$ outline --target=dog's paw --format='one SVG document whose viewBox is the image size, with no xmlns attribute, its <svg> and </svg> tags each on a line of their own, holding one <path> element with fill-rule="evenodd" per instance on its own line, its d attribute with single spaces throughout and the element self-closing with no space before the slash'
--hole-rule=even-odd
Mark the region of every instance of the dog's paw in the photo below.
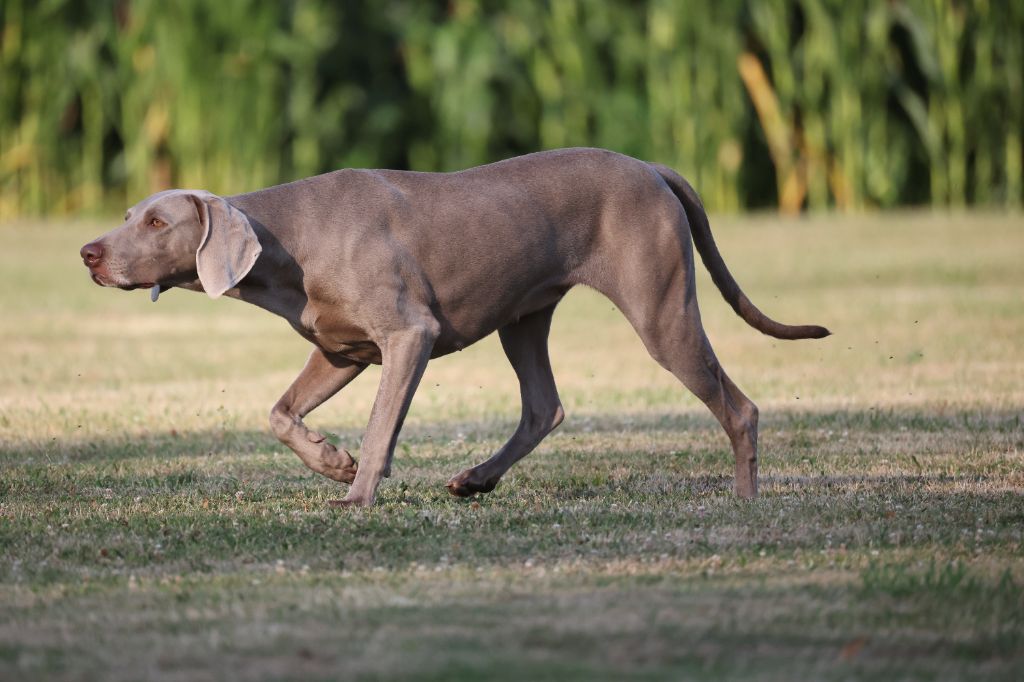
<svg viewBox="0 0 1024 682">
<path fill-rule="evenodd" d="M 367 507 L 372 505 L 372 500 L 364 500 L 344 498 L 345 499 L 333 499 L 327 501 L 327 505 L 332 508 L 342 508 Z"/>
<path fill-rule="evenodd" d="M 351 484 L 355 479 L 357 471 L 356 465 L 348 468 L 329 469 L 323 472 L 323 475 L 335 481 L 346 484 Z"/>
<path fill-rule="evenodd" d="M 487 493 L 493 491 L 499 481 L 496 479 L 491 479 L 477 480 L 471 469 L 454 476 L 446 485 L 451 495 L 459 497 L 469 497 L 479 493 Z"/>
<path fill-rule="evenodd" d="M 343 483 L 350 484 L 354 481 L 359 465 L 347 450 L 338 450 L 326 442 L 321 451 L 321 463 L 322 469 L 320 473 L 333 480 Z"/>
</svg>

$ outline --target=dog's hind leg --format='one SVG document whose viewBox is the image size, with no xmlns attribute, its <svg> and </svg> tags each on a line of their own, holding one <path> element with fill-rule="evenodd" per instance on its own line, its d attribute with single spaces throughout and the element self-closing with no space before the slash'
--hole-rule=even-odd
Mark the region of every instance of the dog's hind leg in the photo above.
<svg viewBox="0 0 1024 682">
<path fill-rule="evenodd" d="M 703 328 L 696 298 L 691 258 L 684 259 L 685 268 L 654 257 L 645 260 L 648 268 L 642 282 L 634 280 L 632 284 L 609 292 L 639 334 L 652 357 L 672 373 L 708 407 L 724 428 L 731 442 L 735 460 L 735 492 L 739 497 L 752 498 L 757 496 L 757 454 L 758 408 L 728 377 L 717 359 Z"/>
<path fill-rule="evenodd" d="M 522 402 L 522 415 L 518 426 L 513 435 L 501 449 L 485 462 L 464 471 L 452 478 L 446 486 L 453 495 L 466 496 L 493 490 L 504 473 L 515 463 L 531 452 L 543 438 L 562 422 L 564 414 L 557 392 L 550 364 L 547 343 L 554 304 L 499 329 L 502 346 L 519 379 Z"/>
<path fill-rule="evenodd" d="M 734 490 L 739 497 L 754 498 L 758 493 L 757 441 L 758 437 L 758 408 L 728 377 L 717 359 L 704 331 L 693 298 L 692 310 L 683 315 L 677 333 L 644 341 L 649 346 L 657 344 L 659 348 L 657 358 L 670 371 L 706 405 L 722 425 L 730 440 L 735 460 L 735 473 Z"/>
</svg>

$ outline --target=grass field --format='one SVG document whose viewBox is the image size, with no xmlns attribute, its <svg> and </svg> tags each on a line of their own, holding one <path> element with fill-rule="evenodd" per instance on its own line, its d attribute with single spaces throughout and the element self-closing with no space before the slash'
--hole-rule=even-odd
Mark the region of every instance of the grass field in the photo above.
<svg viewBox="0 0 1024 682">
<path fill-rule="evenodd" d="M 572 292 L 555 317 L 551 351 L 567 421 L 488 496 L 459 501 L 443 489 L 448 476 L 485 458 L 510 434 L 519 415 L 517 385 L 495 338 L 430 365 L 375 509 L 326 509 L 339 486 L 310 472 L 270 435 L 265 416 L 305 361 L 307 346 L 283 321 L 243 304 L 173 290 L 153 306 L 144 292 L 125 293 L 92 286 L 77 258 L 78 247 L 106 227 L 93 223 L 4 226 L 0 299 L 0 680 L 530 679 L 1019 679 L 1024 662 L 1024 228 L 1021 216 L 892 214 L 884 217 L 712 220 L 725 258 L 754 302 L 783 322 L 826 324 L 835 334 L 827 340 L 783 343 L 757 334 L 732 314 L 702 271 L 699 286 L 705 325 L 727 372 L 761 406 L 761 499 L 742 503 L 731 495 L 732 462 L 725 435 L 700 404 L 652 361 L 612 304 L 588 291 Z M 307 420 L 356 453 L 379 373 L 374 369 Z"/>
</svg>

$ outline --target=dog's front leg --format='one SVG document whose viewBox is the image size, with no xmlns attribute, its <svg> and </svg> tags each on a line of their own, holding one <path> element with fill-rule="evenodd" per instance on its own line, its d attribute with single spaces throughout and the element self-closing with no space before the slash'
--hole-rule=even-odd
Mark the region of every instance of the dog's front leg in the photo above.
<svg viewBox="0 0 1024 682">
<path fill-rule="evenodd" d="M 417 327 L 390 334 L 382 346 L 382 376 L 361 450 L 360 464 L 354 481 L 347 496 L 342 500 L 331 502 L 336 506 L 372 505 L 380 479 L 390 472 L 391 462 L 398 434 L 429 358 L 438 333 L 435 328 Z"/>
<path fill-rule="evenodd" d="M 320 434 L 307 428 L 302 420 L 307 414 L 342 389 L 364 369 L 366 365 L 335 355 L 328 355 L 317 347 L 311 354 L 303 370 L 286 392 L 275 405 L 270 414 L 271 428 L 280 441 L 290 447 L 310 469 L 339 482 L 352 483 L 356 474 L 356 462 L 346 450 L 339 451 Z"/>
</svg>

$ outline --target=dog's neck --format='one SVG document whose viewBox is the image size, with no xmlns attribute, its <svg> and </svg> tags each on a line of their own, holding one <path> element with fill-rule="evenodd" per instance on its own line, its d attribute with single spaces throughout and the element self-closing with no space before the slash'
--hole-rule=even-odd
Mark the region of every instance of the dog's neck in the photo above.
<svg viewBox="0 0 1024 682">
<path fill-rule="evenodd" d="M 260 242 L 262 250 L 253 267 L 237 286 L 226 292 L 225 295 L 250 303 L 294 322 L 291 318 L 304 309 L 306 302 L 306 296 L 303 286 L 303 273 L 292 255 L 287 251 L 274 233 L 264 225 L 256 221 L 252 221 L 252 226 Z"/>
<path fill-rule="evenodd" d="M 296 315 L 305 308 L 307 298 L 303 286 L 303 273 L 293 257 L 288 253 L 274 233 L 264 225 L 256 221 L 250 221 L 263 249 L 251 270 L 236 286 L 224 292 L 223 296 L 245 301 L 285 318 L 290 322 L 297 323 Z M 198 278 L 192 281 L 176 284 L 180 288 L 197 292 L 205 292 L 201 282 Z"/>
</svg>

